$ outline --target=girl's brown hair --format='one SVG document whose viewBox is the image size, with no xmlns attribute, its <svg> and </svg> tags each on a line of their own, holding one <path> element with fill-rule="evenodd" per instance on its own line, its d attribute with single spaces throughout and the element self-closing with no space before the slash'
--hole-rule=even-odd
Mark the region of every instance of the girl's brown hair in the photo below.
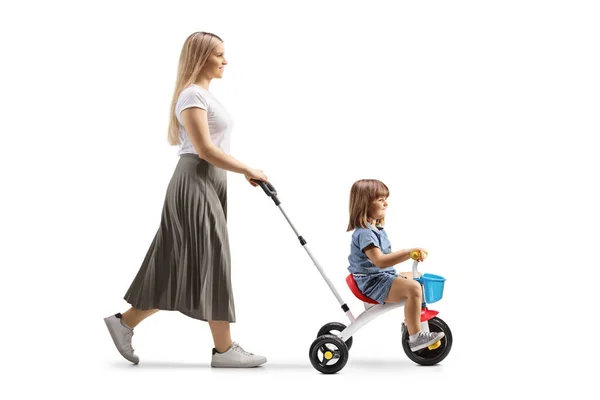
<svg viewBox="0 0 600 400">
<path fill-rule="evenodd" d="M 375 179 L 362 179 L 355 182 L 351 188 L 350 195 L 349 214 L 350 216 L 347 231 L 351 231 L 359 227 L 367 228 L 368 219 L 367 218 L 369 205 L 375 200 L 380 197 L 388 198 L 389 194 L 389 188 L 382 182 Z M 385 221 L 385 218 L 375 220 L 377 225 L 384 225 Z"/>
<path fill-rule="evenodd" d="M 178 123 L 175 112 L 176 103 L 179 95 L 184 88 L 196 81 L 206 61 L 214 49 L 218 44 L 224 42 L 221 38 L 214 34 L 206 32 L 194 32 L 185 41 L 181 50 L 178 67 L 175 87 L 171 101 L 168 134 L 168 143 L 171 145 L 179 145 L 179 130 Z"/>
</svg>

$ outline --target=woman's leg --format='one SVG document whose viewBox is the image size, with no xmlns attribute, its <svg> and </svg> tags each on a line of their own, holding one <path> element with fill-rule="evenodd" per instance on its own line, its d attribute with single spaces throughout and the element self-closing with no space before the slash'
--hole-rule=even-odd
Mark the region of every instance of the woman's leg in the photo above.
<svg viewBox="0 0 600 400">
<path fill-rule="evenodd" d="M 422 294 L 421 285 L 417 282 L 411 279 L 407 279 L 399 277 L 394 280 L 387 296 L 385 302 L 390 303 L 400 302 L 405 300 L 404 310 L 405 314 L 405 321 L 407 325 L 409 335 L 413 335 L 421 330 L 420 322 L 421 308 L 421 300 Z"/>
<path fill-rule="evenodd" d="M 218 321 L 212 320 L 208 321 L 210 329 L 212 334 L 215 347 L 216 350 L 221 353 L 227 351 L 232 345 L 232 341 L 230 331 L 230 323 L 227 321 Z"/>
<path fill-rule="evenodd" d="M 122 320 L 125 324 L 131 328 L 133 328 L 146 318 L 160 310 L 156 309 L 146 310 L 141 310 L 131 307 L 129 310 L 122 314 Z"/>
</svg>

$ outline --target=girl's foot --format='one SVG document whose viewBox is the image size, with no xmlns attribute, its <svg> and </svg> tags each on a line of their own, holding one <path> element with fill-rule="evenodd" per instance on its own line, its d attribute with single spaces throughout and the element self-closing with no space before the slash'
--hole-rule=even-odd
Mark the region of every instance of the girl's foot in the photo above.
<svg viewBox="0 0 600 400">
<path fill-rule="evenodd" d="M 414 352 L 420 350 L 433 344 L 442 339 L 446 335 L 442 332 L 427 332 L 419 331 L 417 334 L 409 336 L 409 345 L 410 349 Z"/>
</svg>

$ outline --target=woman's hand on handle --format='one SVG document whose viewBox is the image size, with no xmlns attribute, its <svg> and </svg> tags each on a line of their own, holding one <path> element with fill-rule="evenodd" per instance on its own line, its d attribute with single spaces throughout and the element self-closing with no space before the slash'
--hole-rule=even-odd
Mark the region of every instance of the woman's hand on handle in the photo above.
<svg viewBox="0 0 600 400">
<path fill-rule="evenodd" d="M 245 175 L 246 180 L 254 187 L 258 186 L 259 185 L 251 180 L 253 179 L 261 181 L 268 183 L 268 179 L 264 172 L 261 170 L 250 168 Z"/>
</svg>

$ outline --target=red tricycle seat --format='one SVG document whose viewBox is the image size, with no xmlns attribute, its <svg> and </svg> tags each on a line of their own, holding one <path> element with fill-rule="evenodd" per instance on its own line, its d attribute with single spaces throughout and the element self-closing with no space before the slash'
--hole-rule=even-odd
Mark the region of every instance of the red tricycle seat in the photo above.
<svg viewBox="0 0 600 400">
<path fill-rule="evenodd" d="M 379 304 L 378 302 L 364 295 L 359 289 L 356 283 L 352 274 L 349 274 L 346 279 L 346 281 L 350 289 L 355 296 L 362 301 L 368 303 L 375 304 Z"/>
</svg>

